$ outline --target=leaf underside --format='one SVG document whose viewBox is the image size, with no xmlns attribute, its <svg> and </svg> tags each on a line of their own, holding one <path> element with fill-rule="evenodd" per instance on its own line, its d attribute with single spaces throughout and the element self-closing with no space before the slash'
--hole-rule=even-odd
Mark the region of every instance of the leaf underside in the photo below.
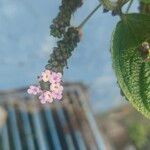
<svg viewBox="0 0 150 150">
<path fill-rule="evenodd" d="M 115 71 L 117 77 L 118 83 L 126 98 L 131 102 L 133 106 L 145 116 L 149 118 L 150 118 L 150 62 L 146 61 L 142 58 L 141 54 L 139 51 L 139 46 L 145 41 L 150 41 L 150 17 L 149 15 L 137 14 L 126 14 L 128 15 L 123 15 L 122 19 L 117 25 L 112 37 L 111 50 L 113 63 L 113 67 Z"/>
</svg>

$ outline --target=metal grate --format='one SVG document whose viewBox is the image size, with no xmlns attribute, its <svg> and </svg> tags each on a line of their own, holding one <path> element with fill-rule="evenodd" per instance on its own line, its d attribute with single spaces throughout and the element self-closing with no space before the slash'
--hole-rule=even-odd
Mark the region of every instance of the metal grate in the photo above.
<svg viewBox="0 0 150 150">
<path fill-rule="evenodd" d="M 48 105 L 40 105 L 36 99 L 32 97 L 27 97 L 24 90 L 17 92 L 10 92 L 10 94 L 2 93 L 0 95 L 1 105 L 5 108 L 8 113 L 7 121 L 2 130 L 1 135 L 1 149 L 4 150 L 105 150 L 105 146 L 97 128 L 95 121 L 90 110 L 88 106 L 87 99 L 86 90 L 81 85 L 75 84 L 71 85 L 66 84 L 64 97 L 62 102 L 58 102 Z"/>
</svg>

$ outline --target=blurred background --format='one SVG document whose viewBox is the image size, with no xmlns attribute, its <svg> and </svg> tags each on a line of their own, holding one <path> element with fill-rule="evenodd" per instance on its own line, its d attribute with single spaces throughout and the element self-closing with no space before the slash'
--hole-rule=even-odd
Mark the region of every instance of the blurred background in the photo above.
<svg viewBox="0 0 150 150">
<path fill-rule="evenodd" d="M 43 69 L 57 41 L 58 40 L 49 35 L 49 27 L 53 19 L 58 14 L 58 7 L 60 4 L 60 0 L 13 0 L 0 0 L 0 76 L 0 99 L 2 108 L 2 119 L 1 143 L 1 150 L 9 149 L 13 150 L 28 149 L 65 149 L 89 149 L 93 150 L 97 149 L 132 150 L 139 149 L 150 150 L 150 121 L 145 118 L 128 105 L 125 99 L 120 96 L 120 92 L 112 67 L 110 51 L 110 41 L 112 32 L 120 17 L 112 17 L 111 13 L 103 13 L 102 7 L 98 10 L 88 23 L 84 26 L 82 39 L 68 63 L 69 69 L 65 69 L 64 78 L 66 88 L 64 101 L 58 108 L 57 103 L 51 106 L 40 106 L 34 97 L 29 97 L 26 92 L 26 88 L 31 84 L 35 84 L 37 77 Z M 72 25 L 78 26 L 82 21 L 98 4 L 98 0 L 85 0 L 84 5 L 76 12 L 72 18 Z M 129 11 L 137 12 L 139 3 L 136 0 Z M 78 116 L 84 123 L 79 124 Z M 34 126 L 38 130 L 31 131 Z M 28 137 L 30 137 L 32 142 L 27 141 Z M 71 120 L 73 114 L 77 117 Z M 41 120 L 45 115 L 45 122 Z M 84 134 L 89 130 L 89 135 Z M 75 103 L 76 99 L 78 99 L 78 104 Z M 54 122 L 54 125 L 50 127 L 51 123 Z M 87 125 L 87 128 L 84 132 L 83 130 Z M 46 120 L 46 116 L 51 119 Z M 19 124 L 18 120 L 23 120 Z M 59 127 L 59 122 L 63 124 Z M 58 128 L 62 128 L 59 132 Z M 32 138 L 28 134 L 32 134 Z M 69 127 L 65 127 L 69 124 Z M 60 110 L 64 113 L 59 112 Z M 72 142 L 67 142 L 72 140 Z"/>
</svg>

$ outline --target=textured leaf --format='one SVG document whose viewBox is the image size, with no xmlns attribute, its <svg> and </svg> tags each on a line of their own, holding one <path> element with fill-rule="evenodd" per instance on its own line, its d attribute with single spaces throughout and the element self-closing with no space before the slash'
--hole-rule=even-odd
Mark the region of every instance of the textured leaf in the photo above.
<svg viewBox="0 0 150 150">
<path fill-rule="evenodd" d="M 147 14 L 149 14 L 150 16 L 150 0 L 141 0 L 140 3 L 139 7 L 140 13 Z"/>
<path fill-rule="evenodd" d="M 122 16 L 122 20 L 118 23 L 112 37 L 112 41 L 111 50 L 113 62 L 113 67 L 115 71 L 117 77 L 118 83 L 126 98 L 132 103 L 135 108 L 147 117 L 150 118 L 150 62 L 144 60 L 139 50 L 139 45 L 141 45 L 145 40 L 149 41 L 150 39 L 150 16 L 148 15 L 136 14 L 128 14 Z"/>
<path fill-rule="evenodd" d="M 146 4 L 150 4 L 150 0 L 139 0 L 142 2 Z"/>
</svg>

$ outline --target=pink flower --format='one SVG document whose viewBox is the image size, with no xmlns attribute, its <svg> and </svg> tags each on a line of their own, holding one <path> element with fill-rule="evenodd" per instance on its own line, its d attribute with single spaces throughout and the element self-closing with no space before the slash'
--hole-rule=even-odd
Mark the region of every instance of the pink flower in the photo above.
<svg viewBox="0 0 150 150">
<path fill-rule="evenodd" d="M 47 83 L 49 87 L 49 83 L 50 85 L 49 91 L 45 90 L 47 89 L 47 87 L 46 85 L 46 87 L 42 86 L 42 90 L 40 86 L 30 86 L 29 90 L 28 88 L 28 93 L 30 94 L 37 95 L 37 94 L 39 95 L 39 99 L 42 104 L 44 104 L 48 102 L 48 103 L 52 103 L 54 99 L 60 100 L 61 98 L 62 100 L 63 85 L 62 87 L 61 82 L 62 75 L 61 73 L 57 73 L 49 70 L 45 70 L 40 76 L 38 76 L 39 83 L 41 81 L 48 82 L 44 84 L 46 84 L 47 85 Z"/>
<path fill-rule="evenodd" d="M 63 86 L 60 85 L 60 83 L 55 83 L 50 85 L 50 90 L 53 92 L 58 93 L 63 91 Z"/>
<path fill-rule="evenodd" d="M 62 75 L 63 74 L 59 73 L 52 72 L 52 73 L 49 79 L 50 83 L 59 83 L 61 81 Z"/>
<path fill-rule="evenodd" d="M 30 86 L 28 90 L 26 91 L 30 94 L 36 95 L 40 93 L 41 91 L 39 86 Z"/>
<path fill-rule="evenodd" d="M 61 100 L 62 98 L 62 92 L 57 92 L 59 93 L 52 92 L 52 96 L 54 99 Z"/>
<path fill-rule="evenodd" d="M 42 104 L 45 104 L 46 102 L 44 95 L 44 93 L 42 93 L 39 97 L 40 100 Z"/>
<path fill-rule="evenodd" d="M 42 93 L 39 97 L 40 100 L 42 104 L 45 104 L 47 102 L 52 103 L 53 101 L 52 93 L 50 91 L 46 91 Z"/>
<path fill-rule="evenodd" d="M 44 70 L 46 71 L 42 72 L 41 78 L 44 82 L 48 82 L 50 78 L 51 74 L 51 71 L 49 70 Z"/>
<path fill-rule="evenodd" d="M 44 91 L 44 98 L 46 102 L 52 103 L 53 101 L 52 93 L 50 91 L 46 91 L 45 93 Z"/>
</svg>

